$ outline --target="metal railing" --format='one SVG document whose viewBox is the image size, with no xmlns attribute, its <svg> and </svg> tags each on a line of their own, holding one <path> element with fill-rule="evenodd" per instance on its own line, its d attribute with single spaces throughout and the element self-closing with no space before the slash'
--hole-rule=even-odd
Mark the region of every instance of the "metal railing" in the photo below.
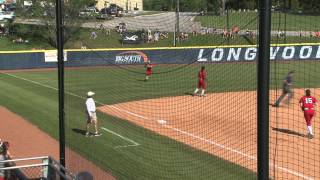
<svg viewBox="0 0 320 180">
<path fill-rule="evenodd" d="M 4 172 L 6 180 L 27 180 L 31 179 L 35 180 L 39 179 L 40 180 L 76 180 L 76 176 L 74 175 L 68 170 L 64 167 L 58 162 L 49 156 L 44 156 L 42 157 L 37 157 L 17 159 L 13 159 L 1 161 L 0 160 L 0 164 L 4 164 L 6 167 L 0 167 L 0 171 Z"/>
</svg>

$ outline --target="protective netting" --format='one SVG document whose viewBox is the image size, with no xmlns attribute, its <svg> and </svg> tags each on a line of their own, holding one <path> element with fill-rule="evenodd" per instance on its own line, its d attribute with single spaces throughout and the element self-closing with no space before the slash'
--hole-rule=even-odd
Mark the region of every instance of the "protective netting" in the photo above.
<svg viewBox="0 0 320 180">
<path fill-rule="evenodd" d="M 258 13 L 256 8 L 238 10 L 232 9 L 231 4 L 227 4 L 225 11 L 221 12 L 215 7 L 207 10 L 207 3 L 198 4 L 181 0 L 179 13 L 175 12 L 176 1 L 168 7 L 160 7 L 164 2 L 148 1 L 144 3 L 146 8 L 153 7 L 148 15 L 138 14 L 134 17 L 116 17 L 111 20 L 84 24 L 93 28 L 86 30 L 86 35 L 78 38 L 83 49 L 69 51 L 67 64 L 81 66 L 76 68 L 66 67 L 66 111 L 68 143 L 72 149 L 77 149 L 101 168 L 111 171 L 114 176 L 121 179 L 255 179 L 257 170 L 256 119 L 256 87 L 257 27 Z M 94 92 L 93 98 L 97 107 L 98 130 L 101 136 L 95 137 L 94 124 L 90 128 L 90 136 L 86 137 L 86 103 L 89 90 Z M 206 76 L 204 83 L 197 76 Z M 159 11 L 160 8 L 167 8 L 169 11 Z M 205 74 L 200 72 L 203 66 Z M 103 40 L 104 44 L 99 43 Z"/>
<path fill-rule="evenodd" d="M 304 118 L 304 114 L 313 113 L 313 109 L 317 109 L 316 105 L 312 109 L 313 100 L 310 101 L 310 97 L 302 98 L 306 95 L 305 90 L 310 88 L 312 97 L 318 98 L 317 70 L 319 54 L 318 44 L 313 42 L 319 42 L 319 37 L 318 33 L 319 25 L 313 19 L 319 17 L 319 11 L 311 7 L 306 8 L 307 4 L 300 1 L 278 1 L 276 5 L 276 11 L 273 12 L 272 26 L 274 37 L 274 46 L 281 47 L 278 53 L 282 60 L 271 62 L 271 76 L 270 105 L 270 176 L 276 179 L 320 179 L 319 165 L 319 139 L 318 135 L 319 129 L 316 115 L 312 118 L 309 125 L 309 117 Z M 296 44 L 290 44 L 294 38 Z M 294 47 L 289 53 L 289 46 Z"/>
<path fill-rule="evenodd" d="M 124 7 L 115 6 L 116 1 L 99 4 L 98 10 L 92 7 L 94 2 L 68 0 L 64 3 L 65 57 L 65 83 L 66 157 L 67 167 L 77 173 L 83 170 L 90 171 L 96 179 L 102 180 L 111 178 L 126 179 L 255 179 L 257 171 L 257 71 L 259 18 L 258 1 L 243 1 L 149 0 L 143 1 L 143 9 L 132 8 L 141 4 L 142 0 L 128 1 Z M 270 58 L 271 64 L 270 105 L 270 179 L 320 179 L 319 146 L 319 129 L 316 115 L 312 119 L 311 127 L 313 136 L 307 134 L 307 127 L 299 101 L 307 89 L 311 89 L 311 95 L 318 99 L 318 61 L 320 57 L 318 14 L 318 5 L 315 0 L 308 3 L 298 0 L 279 1 L 272 2 L 272 24 Z M 1 82 L 6 93 L 3 92 L 2 105 L 26 118 L 53 137 L 58 138 L 57 101 L 57 72 L 43 68 L 56 68 L 56 54 L 48 49 L 56 49 L 55 8 L 53 0 L 42 2 L 34 1 L 34 5 L 17 6 L 17 20 L 5 22 L 0 47 L 7 43 L 6 49 L 35 49 L 35 51 L 1 52 L 1 69 L 18 69 L 19 71 L 1 72 Z M 97 130 L 91 122 L 88 135 L 86 128 L 88 118 L 86 102 L 92 96 L 96 106 Z M 293 95 L 287 105 L 286 98 L 275 102 L 282 95 L 284 79 L 292 83 L 286 89 L 286 96 Z M 83 157 L 83 160 L 73 155 L 74 151 Z M 20 69 L 42 68 L 25 72 Z M 42 107 L 41 112 L 35 107 Z"/>
</svg>

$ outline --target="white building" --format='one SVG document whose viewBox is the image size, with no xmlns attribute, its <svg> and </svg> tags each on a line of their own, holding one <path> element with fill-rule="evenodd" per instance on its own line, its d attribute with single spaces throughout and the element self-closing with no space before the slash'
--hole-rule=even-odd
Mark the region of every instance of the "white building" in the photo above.
<svg viewBox="0 0 320 180">
<path fill-rule="evenodd" d="M 134 10 L 139 10 L 139 11 L 143 10 L 143 0 L 96 0 L 96 8 L 100 10 L 101 9 L 105 7 L 109 7 L 110 4 L 116 4 L 121 7 L 125 10 L 133 11 Z"/>
</svg>

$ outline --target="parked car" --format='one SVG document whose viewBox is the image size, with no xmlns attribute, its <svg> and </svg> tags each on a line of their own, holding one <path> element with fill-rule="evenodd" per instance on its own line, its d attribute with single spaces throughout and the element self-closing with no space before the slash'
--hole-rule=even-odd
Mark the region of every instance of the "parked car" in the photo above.
<svg viewBox="0 0 320 180">
<path fill-rule="evenodd" d="M 103 19 L 108 20 L 113 19 L 113 15 L 112 17 L 110 8 L 104 8 L 102 9 L 101 9 L 97 17 L 99 19 Z"/>
<path fill-rule="evenodd" d="M 112 16 L 121 17 L 123 16 L 123 8 L 122 8 L 119 6 L 115 4 L 110 4 L 110 13 Z"/>
<path fill-rule="evenodd" d="M 0 11 L 0 21 L 13 20 L 15 19 L 15 13 L 11 11 Z"/>
<path fill-rule="evenodd" d="M 94 7 L 88 7 L 79 12 L 79 16 L 82 17 L 97 17 L 95 16 L 99 15 L 99 10 Z"/>
</svg>

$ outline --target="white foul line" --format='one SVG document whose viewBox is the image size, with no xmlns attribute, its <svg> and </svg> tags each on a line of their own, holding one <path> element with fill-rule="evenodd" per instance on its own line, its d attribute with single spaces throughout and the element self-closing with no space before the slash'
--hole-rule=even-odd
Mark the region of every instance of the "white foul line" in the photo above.
<svg viewBox="0 0 320 180">
<path fill-rule="evenodd" d="M 233 152 L 237 154 L 239 154 L 252 160 L 254 160 L 257 158 L 251 155 L 246 154 L 238 150 L 231 148 L 228 147 L 222 144 L 217 143 L 213 141 L 200 137 L 191 133 L 189 133 L 185 131 L 175 128 L 171 126 L 163 124 L 165 125 L 162 125 L 177 132 L 181 132 L 179 133 L 184 134 L 186 135 L 200 140 L 208 143 L 215 146 L 219 147 L 219 148 L 227 150 Z"/>
<path fill-rule="evenodd" d="M 124 140 L 128 141 L 129 142 L 133 144 L 129 145 L 121 146 L 116 146 L 115 148 L 127 147 L 132 146 L 139 146 L 140 144 L 130 139 L 123 136 L 108 129 L 103 127 L 100 128 L 103 129 L 103 130 L 108 132 L 119 137 Z"/>
<path fill-rule="evenodd" d="M 209 144 L 213 145 L 222 149 L 235 153 L 240 155 L 246 157 L 251 160 L 257 160 L 257 158 L 255 156 L 249 155 L 236 149 L 232 148 L 229 147 L 207 139 L 201 137 L 185 131 L 179 129 L 165 124 L 162 124 L 162 126 L 164 126 L 167 128 L 180 133 L 194 138 L 205 142 Z M 287 172 L 288 173 L 302 178 L 308 180 L 314 180 L 314 178 L 307 176 L 306 176 L 303 174 L 286 168 L 272 164 L 269 165 L 272 166 L 273 166 L 281 171 Z M 113 106 L 108 106 L 114 108 L 120 111 L 122 111 L 131 115 L 133 115 L 137 117 L 142 117 L 142 119 L 148 120 L 148 118 L 129 111 L 118 108 Z M 154 120 L 158 122 L 164 120 L 158 120 L 160 121 Z"/>
<path fill-rule="evenodd" d="M 172 130 L 178 132 L 179 132 L 188 136 L 195 138 L 213 145 L 225 150 L 230 151 L 248 158 L 252 160 L 256 160 L 256 157 L 247 154 L 240 151 L 215 142 L 201 137 L 195 135 L 179 129 L 172 127 L 168 125 L 163 125 Z M 314 178 L 306 176 L 301 173 L 282 167 L 275 165 L 274 165 L 277 169 L 302 178 L 308 180 L 314 180 Z M 37 85 L 49 88 L 54 90 L 58 90 L 58 89 L 51 86 L 45 85 L 41 83 L 27 79 L 10 74 L 6 73 L 2 73 L 10 76 L 15 77 L 15 78 L 27 81 Z M 148 118 L 129 111 L 118 108 L 113 106 L 107 105 L 108 107 L 113 108 L 131 115 L 138 117 L 142 119 L 148 120 Z M 122 146 L 116 146 L 119 148 L 121 147 L 138 146 L 139 144 L 130 139 L 126 138 L 128 141 L 132 143 L 132 145 Z M 66 93 L 67 94 L 84 99 L 86 98 L 73 93 L 65 91 Z M 109 133 L 113 132 L 112 134 L 115 133 L 114 135 L 118 134 L 114 132 L 110 130 L 108 130 Z M 96 102 L 101 105 L 105 105 L 104 104 L 97 101 Z M 124 140 L 125 137 L 122 136 Z"/>
<path fill-rule="evenodd" d="M 128 138 L 124 137 L 117 133 L 113 131 L 103 127 L 101 128 L 106 131 L 123 139 L 131 143 L 133 143 L 132 144 L 124 146 L 117 146 L 114 148 L 121 148 L 133 146 L 137 146 L 141 145 L 132 140 Z M 17 79 L 23 80 L 37 85 L 48 88 L 54 90 L 58 91 L 58 89 L 54 87 L 47 85 L 31 80 L 14 75 L 12 74 L 4 73 L 2 73 L 12 77 L 13 77 Z M 65 93 L 70 95 L 76 97 L 83 99 L 85 99 L 87 98 L 73 93 L 71 92 L 65 91 Z M 104 106 L 106 105 L 100 102 L 96 101 L 96 103 L 100 105 L 104 105 Z M 108 104 L 107 106 L 109 106 Z"/>
</svg>

